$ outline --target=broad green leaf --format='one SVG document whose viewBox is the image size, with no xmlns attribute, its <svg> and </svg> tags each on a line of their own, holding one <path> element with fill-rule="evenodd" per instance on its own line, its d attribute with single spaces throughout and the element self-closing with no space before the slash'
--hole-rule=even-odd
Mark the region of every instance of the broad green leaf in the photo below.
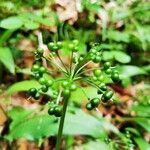
<svg viewBox="0 0 150 150">
<path fill-rule="evenodd" d="M 91 141 L 87 143 L 80 146 L 78 146 L 78 149 L 80 150 L 80 148 L 86 150 L 94 150 L 92 149 L 97 150 L 110 150 L 108 145 L 104 142 L 99 140 L 95 141 Z"/>
<path fill-rule="evenodd" d="M 40 28 L 38 27 L 40 26 L 39 23 L 31 21 L 27 21 L 27 23 L 26 21 L 24 25 L 25 27 L 25 28 L 33 30 L 34 29 Z"/>
<path fill-rule="evenodd" d="M 143 69 L 139 67 L 135 66 L 127 65 L 123 66 L 120 66 L 118 69 L 122 77 L 122 78 L 131 77 L 137 75 L 144 75 L 148 73 Z"/>
<path fill-rule="evenodd" d="M 136 138 L 134 139 L 140 149 L 141 150 L 150 150 L 150 144 L 143 139 L 141 138 Z"/>
<path fill-rule="evenodd" d="M 6 94 L 11 95 L 14 93 L 18 92 L 30 90 L 28 89 L 35 87 L 36 88 L 40 87 L 40 85 L 37 81 L 33 80 L 25 80 L 27 81 L 23 81 L 15 83 L 9 87 L 6 91 Z"/>
<path fill-rule="evenodd" d="M 124 63 L 129 63 L 131 61 L 131 57 L 125 53 L 120 51 L 113 51 L 115 59 L 119 62 Z"/>
<path fill-rule="evenodd" d="M 30 109 L 27 110 L 21 107 L 12 107 L 14 108 L 9 111 L 8 112 L 8 116 L 12 118 L 11 119 L 14 121 L 11 123 L 10 129 L 11 129 L 17 124 L 21 121 L 19 120 L 22 120 L 34 111 Z"/>
<path fill-rule="evenodd" d="M 130 41 L 130 37 L 128 33 L 126 32 L 121 32 L 114 30 L 108 30 L 107 37 L 109 39 L 113 40 L 117 42 L 123 42 L 128 43 Z"/>
<path fill-rule="evenodd" d="M 125 53 L 121 51 L 116 51 L 112 50 L 110 51 L 104 51 L 103 54 L 103 59 L 106 60 L 110 60 L 114 59 L 119 62 L 122 63 L 129 63 L 131 61 L 131 57 Z"/>
<path fill-rule="evenodd" d="M 142 117 L 142 116 L 145 117 L 149 117 L 150 115 L 150 106 L 146 105 L 148 106 L 142 105 L 134 105 L 136 106 L 132 106 L 131 111 L 134 111 L 138 117 L 139 116 Z"/>
<path fill-rule="evenodd" d="M 1 22 L 0 20 L 0 27 L 8 29 L 16 29 L 20 28 L 23 24 L 22 20 L 18 17 L 17 16 L 13 16 L 2 20 Z"/>
<path fill-rule="evenodd" d="M 146 130 L 148 132 L 150 132 L 150 118 L 146 117 L 135 117 L 131 118 L 124 118 L 124 121 L 131 121 L 136 123 Z"/>
<path fill-rule="evenodd" d="M 15 74 L 15 66 L 12 54 L 9 48 L 5 47 L 0 47 L 0 62 L 3 63 L 4 66 L 13 74 Z"/>
<path fill-rule="evenodd" d="M 30 115 L 26 116 L 27 113 L 23 112 L 23 113 L 20 112 L 21 108 L 17 113 L 21 113 L 23 117 L 19 119 L 15 119 L 17 118 L 12 116 L 12 115 L 16 115 L 17 117 L 16 113 L 11 113 L 10 117 L 14 119 L 10 125 L 10 127 L 9 134 L 5 137 L 11 141 L 22 137 L 26 138 L 29 140 L 33 140 L 40 139 L 44 137 L 48 137 L 50 136 L 57 135 L 58 125 L 59 121 L 56 121 L 56 118 L 48 115 L 47 112 L 41 114 L 34 113 L 34 115 Z M 75 109 L 74 113 L 68 111 L 66 116 L 64 128 L 64 134 L 69 135 L 88 135 L 94 137 L 104 138 L 107 136 L 106 132 L 107 130 L 111 130 L 116 133 L 116 130 L 114 126 L 107 122 L 103 119 L 98 119 L 84 112 L 80 109 Z M 87 121 L 91 123 L 87 124 Z M 30 110 L 25 110 L 28 111 Z"/>
</svg>

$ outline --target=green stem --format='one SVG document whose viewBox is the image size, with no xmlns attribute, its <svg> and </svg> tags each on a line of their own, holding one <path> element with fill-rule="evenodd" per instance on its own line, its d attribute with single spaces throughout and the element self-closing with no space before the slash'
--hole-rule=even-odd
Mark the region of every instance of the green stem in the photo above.
<svg viewBox="0 0 150 150">
<path fill-rule="evenodd" d="M 60 120 L 58 133 L 57 137 L 56 150 L 60 150 L 61 140 L 62 135 L 63 131 L 65 117 L 68 103 L 69 97 L 70 96 L 66 96 L 64 99 L 64 101 L 63 112 Z"/>
</svg>

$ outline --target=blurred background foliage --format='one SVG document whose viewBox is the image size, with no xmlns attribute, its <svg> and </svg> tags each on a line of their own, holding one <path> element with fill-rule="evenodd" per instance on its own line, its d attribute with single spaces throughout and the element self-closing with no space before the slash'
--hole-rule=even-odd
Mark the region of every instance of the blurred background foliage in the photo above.
<svg viewBox="0 0 150 150">
<path fill-rule="evenodd" d="M 113 1 L 105 0 L 62 0 L 1 0 L 0 3 L 0 94 L 0 111 L 1 115 L 0 124 L 0 147 L 8 149 L 12 146 L 15 147 L 15 143 L 22 145 L 28 145 L 32 150 L 32 146 L 43 149 L 46 147 L 51 150 L 55 142 L 55 137 L 57 129 L 57 120 L 48 116 L 45 111 L 46 107 L 42 103 L 24 102 L 27 98 L 25 93 L 29 88 L 39 86 L 34 80 L 29 79 L 30 71 L 31 66 L 34 60 L 32 52 L 38 47 L 38 32 L 42 33 L 44 45 L 51 41 L 60 40 L 64 41 L 65 47 L 62 54 L 67 62 L 69 57 L 68 46 L 72 39 L 78 39 L 80 42 L 79 46 L 80 53 L 84 55 L 89 49 L 91 43 L 100 43 L 100 47 L 103 51 L 102 59 L 110 61 L 117 67 L 121 75 L 122 82 L 121 85 L 112 85 L 108 80 L 108 84 L 117 92 L 116 102 L 110 106 L 101 106 L 100 112 L 93 112 L 89 114 L 79 107 L 83 108 L 86 98 L 81 89 L 73 94 L 68 111 L 64 133 L 67 135 L 66 142 L 64 149 L 78 149 L 91 150 L 108 149 L 131 149 L 150 150 L 150 133 L 150 86 L 149 84 L 150 78 L 150 3 L 146 0 L 117 0 Z M 84 87 L 85 92 L 91 97 L 96 94 L 95 90 L 90 87 Z"/>
</svg>

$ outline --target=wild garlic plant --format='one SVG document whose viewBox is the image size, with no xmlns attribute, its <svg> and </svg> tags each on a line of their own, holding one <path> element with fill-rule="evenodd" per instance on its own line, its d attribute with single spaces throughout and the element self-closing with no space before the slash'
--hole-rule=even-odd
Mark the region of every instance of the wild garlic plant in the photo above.
<svg viewBox="0 0 150 150">
<path fill-rule="evenodd" d="M 78 88 L 82 88 L 82 84 L 83 82 L 87 84 L 96 88 L 99 96 L 91 99 L 87 97 L 88 101 L 85 107 L 89 110 L 93 110 L 98 107 L 99 103 L 106 103 L 113 100 L 114 92 L 108 87 L 104 81 L 104 77 L 106 76 L 114 82 L 119 82 L 120 80 L 118 71 L 113 67 L 112 67 L 110 62 L 106 62 L 102 61 L 102 51 L 99 47 L 99 44 L 93 44 L 90 50 L 85 55 L 81 55 L 78 50 L 79 50 L 79 40 L 72 40 L 70 44 L 68 44 L 68 49 L 71 54 L 69 65 L 64 63 L 63 59 L 62 59 L 60 51 L 64 45 L 61 41 L 54 42 L 50 42 L 47 46 L 49 50 L 48 55 L 43 55 L 44 51 L 42 48 L 38 48 L 35 52 L 35 62 L 33 65 L 31 70 L 35 79 L 41 84 L 40 88 L 33 88 L 29 89 L 29 95 L 33 97 L 36 101 L 40 99 L 41 95 L 45 94 L 49 90 L 53 91 L 50 97 L 49 96 L 50 102 L 49 108 L 47 113 L 56 117 L 60 117 L 59 127 L 58 131 L 56 147 L 56 150 L 60 150 L 61 140 L 65 117 L 68 104 L 72 92 Z M 41 63 L 43 59 L 49 64 L 51 65 L 51 70 L 45 67 Z M 54 78 L 48 81 L 44 76 L 44 74 L 49 74 Z M 95 63 L 97 67 L 90 68 L 86 67 L 91 63 Z M 56 72 L 60 74 L 56 76 Z M 58 86 L 54 86 L 57 84 Z"/>
</svg>

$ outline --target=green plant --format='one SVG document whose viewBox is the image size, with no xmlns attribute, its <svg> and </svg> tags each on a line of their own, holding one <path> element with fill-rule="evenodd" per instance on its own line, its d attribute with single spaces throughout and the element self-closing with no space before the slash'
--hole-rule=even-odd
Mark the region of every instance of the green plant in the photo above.
<svg viewBox="0 0 150 150">
<path fill-rule="evenodd" d="M 93 44 L 91 48 L 87 54 L 83 56 L 78 52 L 78 48 L 79 40 L 74 40 L 67 46 L 71 54 L 70 62 L 68 67 L 60 56 L 60 51 L 63 46 L 63 42 L 57 41 L 59 42 L 50 42 L 48 45 L 49 52 L 45 56 L 45 50 L 39 47 L 35 52 L 35 62 L 32 67 L 31 72 L 32 70 L 32 76 L 39 82 L 40 86 L 39 88 L 33 88 L 29 89 L 29 94 L 32 98 L 36 100 L 40 99 L 40 95 L 46 94 L 49 91 L 51 91 L 50 97 L 48 113 L 50 115 L 54 115 L 57 117 L 61 117 L 60 120 L 58 134 L 57 138 L 56 149 L 59 150 L 60 146 L 63 129 L 66 112 L 71 93 L 80 88 L 82 89 L 82 84 L 84 81 L 87 85 L 91 85 L 97 89 L 98 97 L 91 99 L 87 96 L 89 101 L 86 106 L 87 110 L 91 110 L 97 107 L 101 103 L 107 103 L 113 101 L 113 93 L 110 88 L 106 87 L 106 81 L 104 81 L 104 77 L 110 80 L 110 79 L 114 82 L 119 82 L 120 80 L 118 71 L 113 67 L 112 67 L 110 62 L 105 62 L 101 59 L 102 51 L 99 46 L 99 44 Z M 52 69 L 49 69 L 43 66 L 42 63 L 43 60 L 46 60 L 47 64 L 51 66 Z M 89 69 L 86 67 L 91 63 L 96 63 L 98 67 L 93 67 Z M 59 77 L 55 78 L 55 73 L 59 73 Z M 52 78 L 46 78 L 48 73 Z M 104 67 L 100 66 L 104 63 Z M 56 62 L 58 58 L 59 62 Z M 86 96 L 87 94 L 83 91 Z"/>
</svg>

